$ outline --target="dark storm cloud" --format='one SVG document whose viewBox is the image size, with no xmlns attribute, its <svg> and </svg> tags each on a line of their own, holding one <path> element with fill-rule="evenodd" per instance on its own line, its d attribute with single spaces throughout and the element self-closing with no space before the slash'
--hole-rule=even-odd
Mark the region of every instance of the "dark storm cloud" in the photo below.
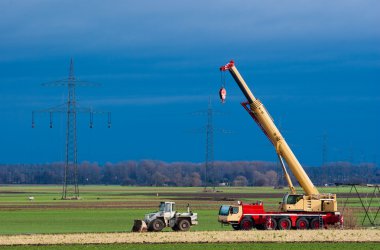
<svg viewBox="0 0 380 250">
<path fill-rule="evenodd" d="M 169 48 L 173 51 L 179 50 L 183 47 L 204 50 L 223 49 L 224 46 L 251 46 L 257 43 L 268 43 L 268 47 L 275 43 L 287 43 L 302 47 L 302 42 L 316 43 L 347 42 L 346 40 L 379 40 L 380 30 L 374 28 L 380 21 L 379 13 L 380 1 L 343 0 L 335 1 L 231 1 L 180 1 L 51 1 L 29 0 L 27 1 L 0 1 L 0 31 L 2 35 L 0 51 L 31 55 L 44 51 L 45 54 L 62 54 L 73 51 L 92 52 L 126 50 L 132 53 L 141 53 L 141 50 L 160 54 L 159 48 Z"/>
<path fill-rule="evenodd" d="M 320 135 L 326 131 L 332 136 L 330 148 L 344 148 L 346 144 L 356 145 L 356 152 L 368 152 L 367 158 L 378 155 L 376 143 L 379 139 L 379 108 L 380 28 L 380 0 L 328 0 L 208 1 L 107 1 L 1 0 L 0 5 L 0 111 L 4 118 L 0 126 L 3 132 L 0 162 L 34 162 L 59 161 L 56 156 L 62 154 L 63 144 L 52 143 L 54 131 L 48 137 L 41 124 L 38 130 L 30 131 L 30 112 L 64 103 L 66 93 L 64 88 L 51 89 L 41 88 L 40 83 L 67 77 L 69 57 L 74 57 L 76 74 L 80 79 L 104 83 L 100 88 L 78 90 L 79 103 L 112 109 L 115 125 L 107 132 L 99 133 L 98 146 L 90 152 L 81 151 L 80 159 L 89 160 L 96 155 L 98 161 L 114 161 L 130 159 L 153 158 L 169 161 L 204 161 L 204 141 L 202 135 L 198 138 L 184 134 L 180 131 L 204 125 L 205 119 L 181 116 L 181 114 L 207 108 L 208 98 L 211 94 L 215 107 L 218 103 L 217 94 L 221 84 L 218 68 L 233 58 L 252 89 L 268 108 L 275 120 L 280 117 L 284 128 L 302 132 L 289 135 L 290 143 L 302 145 L 302 150 L 296 150 L 301 162 L 317 165 L 320 161 Z M 221 136 L 215 138 L 215 158 L 222 160 L 276 160 L 273 149 L 238 103 L 244 98 L 229 76 L 226 85 L 228 93 L 227 103 L 222 107 L 231 115 L 226 118 L 215 118 L 215 125 L 240 132 L 228 138 Z M 87 145 L 90 136 L 81 130 L 80 145 Z M 343 156 L 334 155 L 330 160 L 345 160 Z"/>
</svg>

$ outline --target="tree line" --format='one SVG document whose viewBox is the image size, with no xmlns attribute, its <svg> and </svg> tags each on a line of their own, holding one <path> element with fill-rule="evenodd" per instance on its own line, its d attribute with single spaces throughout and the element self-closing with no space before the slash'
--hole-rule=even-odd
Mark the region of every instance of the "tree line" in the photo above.
<svg viewBox="0 0 380 250">
<path fill-rule="evenodd" d="M 78 164 L 78 181 L 80 185 L 92 185 L 96 184 L 113 185 L 156 186 L 212 186 L 216 185 L 239 186 L 285 186 L 282 170 L 278 163 L 255 161 L 217 161 L 206 168 L 204 163 L 180 162 L 168 162 L 153 160 L 143 160 L 139 161 L 130 161 L 100 164 L 86 161 Z M 336 183 L 369 183 L 373 184 L 380 183 L 380 168 L 372 163 L 353 164 L 348 162 L 334 162 L 318 167 L 303 167 L 315 185 L 322 185 Z M 62 184 L 64 163 L 50 163 L 48 164 L 0 164 L 0 184 Z M 297 184 L 296 180 L 292 177 L 294 184 Z"/>
</svg>

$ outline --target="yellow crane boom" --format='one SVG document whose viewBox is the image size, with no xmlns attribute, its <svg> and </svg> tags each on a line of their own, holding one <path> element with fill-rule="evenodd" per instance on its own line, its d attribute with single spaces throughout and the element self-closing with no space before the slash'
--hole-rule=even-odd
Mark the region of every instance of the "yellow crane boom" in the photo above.
<svg viewBox="0 0 380 250">
<path fill-rule="evenodd" d="M 244 103 L 250 106 L 246 108 L 267 136 L 274 146 L 278 155 L 280 161 L 284 170 L 284 173 L 292 193 L 295 194 L 295 190 L 282 160 L 283 158 L 304 191 L 306 195 L 316 195 L 320 194 L 308 176 L 285 140 L 276 126 L 272 118 L 262 103 L 254 96 L 244 80 L 237 69 L 233 61 L 232 61 L 219 69 L 222 71 L 229 71 L 243 93 L 247 99 L 248 103 Z"/>
</svg>

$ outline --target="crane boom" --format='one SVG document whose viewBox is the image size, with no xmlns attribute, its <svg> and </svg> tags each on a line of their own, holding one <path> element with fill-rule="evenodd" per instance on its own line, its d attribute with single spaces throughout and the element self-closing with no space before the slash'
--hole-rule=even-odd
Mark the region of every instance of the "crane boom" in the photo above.
<svg viewBox="0 0 380 250">
<path fill-rule="evenodd" d="M 233 61 L 229 61 L 231 62 L 219 68 L 222 71 L 229 71 L 243 93 L 247 99 L 248 102 L 243 104 L 247 110 L 258 124 L 263 131 L 274 146 L 281 162 L 282 163 L 281 159 L 284 159 L 293 174 L 303 189 L 306 195 L 316 195 L 320 194 L 308 176 L 292 151 L 276 126 L 270 115 L 264 106 L 253 94 L 235 66 Z M 290 188 L 293 194 L 295 191 L 289 177 L 285 171 L 285 173 Z"/>
</svg>

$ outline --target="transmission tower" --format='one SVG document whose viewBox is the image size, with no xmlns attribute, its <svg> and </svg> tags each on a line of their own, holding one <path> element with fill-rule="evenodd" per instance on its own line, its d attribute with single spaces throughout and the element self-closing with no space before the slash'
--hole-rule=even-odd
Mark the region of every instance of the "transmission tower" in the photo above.
<svg viewBox="0 0 380 250">
<path fill-rule="evenodd" d="M 219 172 L 215 174 L 214 163 L 214 132 L 218 133 L 218 132 L 226 134 L 231 134 L 232 132 L 228 130 L 217 128 L 214 127 L 213 120 L 213 116 L 216 114 L 220 114 L 220 112 L 215 112 L 212 107 L 211 99 L 209 96 L 208 107 L 206 111 L 201 111 L 192 113 L 192 114 L 203 115 L 207 115 L 207 122 L 206 126 L 200 129 L 194 131 L 198 133 L 206 133 L 206 147 L 205 157 L 204 180 L 204 190 L 206 191 L 208 186 L 213 186 L 213 189 L 215 189 L 215 185 L 216 179 L 220 177 Z"/>
<path fill-rule="evenodd" d="M 207 187 L 209 182 L 213 182 L 213 180 L 211 180 L 209 174 L 211 169 L 212 170 L 213 170 L 214 162 L 214 136 L 213 115 L 213 111 L 211 102 L 211 98 L 209 98 L 207 113 L 206 137 L 206 149 L 205 170 L 205 187 Z"/>
<path fill-rule="evenodd" d="M 66 134 L 65 161 L 63 177 L 62 199 L 79 199 L 78 175 L 77 156 L 77 126 L 76 124 L 77 114 L 82 113 L 88 113 L 90 116 L 89 128 L 93 128 L 93 114 L 108 114 L 108 126 L 110 129 L 111 123 L 111 112 L 95 111 L 91 108 L 80 107 L 77 103 L 76 96 L 76 86 L 97 86 L 100 84 L 90 83 L 76 79 L 74 75 L 74 66 L 72 58 L 70 64 L 69 74 L 68 78 L 42 84 L 44 86 L 63 86 L 67 87 L 68 94 L 66 103 L 43 110 L 33 111 L 32 114 L 32 127 L 35 128 L 35 113 L 49 113 L 50 119 L 50 128 L 53 128 L 53 113 L 61 113 L 66 114 Z"/>
</svg>

